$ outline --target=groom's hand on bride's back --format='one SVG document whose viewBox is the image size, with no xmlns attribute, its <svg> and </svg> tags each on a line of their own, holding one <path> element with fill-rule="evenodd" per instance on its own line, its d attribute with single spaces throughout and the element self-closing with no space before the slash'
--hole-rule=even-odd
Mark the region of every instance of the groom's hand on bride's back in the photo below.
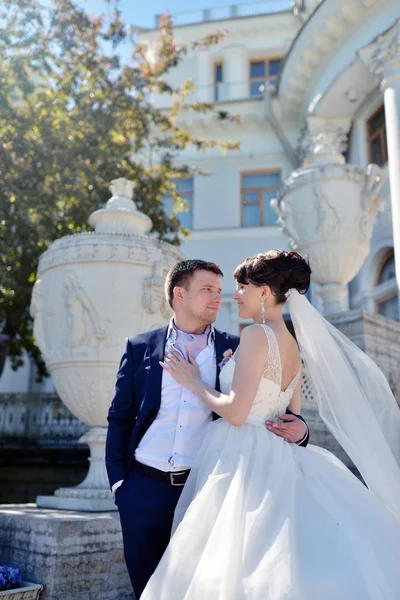
<svg viewBox="0 0 400 600">
<path fill-rule="evenodd" d="M 307 426 L 303 421 L 293 414 L 283 414 L 278 416 L 281 422 L 266 421 L 266 427 L 269 431 L 282 438 L 289 443 L 300 443 L 306 436 L 308 431 Z"/>
</svg>

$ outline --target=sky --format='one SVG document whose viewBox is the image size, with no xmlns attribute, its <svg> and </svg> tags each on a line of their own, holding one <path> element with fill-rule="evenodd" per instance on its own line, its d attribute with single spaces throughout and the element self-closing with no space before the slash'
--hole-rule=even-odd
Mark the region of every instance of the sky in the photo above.
<svg viewBox="0 0 400 600">
<path fill-rule="evenodd" d="M 154 24 L 154 16 L 167 11 L 173 14 L 178 12 L 195 11 L 199 9 L 229 6 L 236 3 L 231 0 L 133 0 L 120 0 L 120 7 L 125 22 L 136 26 L 153 28 Z M 86 7 L 87 11 L 92 14 L 98 14 L 108 11 L 108 5 L 102 0 L 79 0 L 79 4 Z M 247 4 L 249 0 L 237 1 L 237 4 Z"/>
</svg>

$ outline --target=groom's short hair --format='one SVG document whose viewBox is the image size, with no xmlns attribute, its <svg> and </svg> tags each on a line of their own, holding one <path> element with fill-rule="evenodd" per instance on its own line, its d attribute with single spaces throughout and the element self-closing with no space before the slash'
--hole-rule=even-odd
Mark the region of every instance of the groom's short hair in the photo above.
<svg viewBox="0 0 400 600">
<path fill-rule="evenodd" d="M 186 287 L 193 275 L 198 270 L 205 270 L 214 273 L 220 277 L 223 277 L 223 272 L 217 264 L 199 259 L 192 259 L 179 262 L 170 269 L 167 275 L 165 283 L 165 292 L 166 298 L 171 308 L 173 308 L 172 304 L 173 298 L 173 291 L 175 287 Z"/>
</svg>

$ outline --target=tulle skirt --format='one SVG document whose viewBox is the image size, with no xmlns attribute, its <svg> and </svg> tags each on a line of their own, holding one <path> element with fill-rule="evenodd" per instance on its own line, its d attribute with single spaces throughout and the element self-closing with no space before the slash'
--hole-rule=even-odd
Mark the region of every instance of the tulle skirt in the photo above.
<svg viewBox="0 0 400 600">
<path fill-rule="evenodd" d="M 266 430 L 263 424 L 259 426 L 247 424 L 235 427 L 220 419 L 209 425 L 206 436 L 177 506 L 171 542 L 140 600 L 398 600 L 400 596 L 400 523 L 337 458 L 327 451 L 311 445 L 306 449 L 286 442 Z"/>
</svg>

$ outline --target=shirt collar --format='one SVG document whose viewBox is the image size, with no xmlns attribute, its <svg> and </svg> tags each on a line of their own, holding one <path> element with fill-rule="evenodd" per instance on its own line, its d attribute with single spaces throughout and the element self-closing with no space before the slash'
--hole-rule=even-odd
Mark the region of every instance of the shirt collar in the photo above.
<svg viewBox="0 0 400 600">
<path fill-rule="evenodd" d="M 174 318 L 172 317 L 169 323 L 168 329 L 167 332 L 167 340 L 172 342 L 173 344 L 176 340 L 177 335 L 177 331 L 178 331 L 174 322 Z M 215 329 L 212 323 L 211 323 L 209 327 L 208 341 L 208 345 L 210 345 L 214 342 L 215 338 Z"/>
</svg>

